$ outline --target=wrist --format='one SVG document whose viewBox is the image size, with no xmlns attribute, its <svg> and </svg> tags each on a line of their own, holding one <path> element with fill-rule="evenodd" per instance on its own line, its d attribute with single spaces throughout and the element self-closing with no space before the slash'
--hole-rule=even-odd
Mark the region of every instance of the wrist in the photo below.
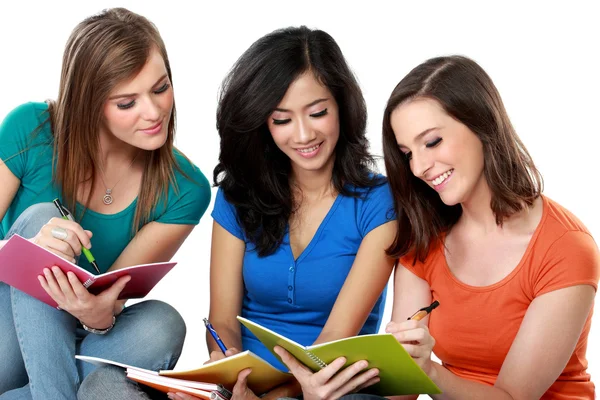
<svg viewBox="0 0 600 400">
<path fill-rule="evenodd" d="M 88 332 L 96 334 L 101 335 L 107 334 L 114 326 L 116 322 L 116 317 L 113 315 L 111 319 L 110 325 L 104 328 L 97 328 L 86 325 L 84 322 L 80 321 L 81 324 L 84 330 L 88 331 Z"/>
<path fill-rule="evenodd" d="M 111 312 L 111 313 L 101 315 L 94 318 L 80 318 L 79 321 L 81 324 L 93 329 L 102 330 L 109 328 L 113 323 L 113 319 L 115 316 L 115 314 Z"/>
<path fill-rule="evenodd" d="M 436 362 L 430 360 L 429 365 L 429 367 L 427 371 L 425 371 L 428 376 L 431 380 L 435 382 L 438 380 L 439 376 L 439 369 L 444 367 L 442 365 Z"/>
</svg>

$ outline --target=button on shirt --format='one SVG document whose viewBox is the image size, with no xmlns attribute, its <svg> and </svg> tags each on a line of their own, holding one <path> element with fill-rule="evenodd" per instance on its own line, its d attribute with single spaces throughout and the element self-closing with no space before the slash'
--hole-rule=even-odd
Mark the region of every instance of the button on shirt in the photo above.
<svg viewBox="0 0 600 400">
<path fill-rule="evenodd" d="M 238 221 L 235 207 L 227 202 L 221 189 L 218 190 L 212 215 L 215 221 L 230 233 L 246 243 L 246 249 L 243 260 L 243 279 L 245 287 L 242 309 L 242 316 L 258 323 L 303 345 L 311 345 L 321 332 L 353 263 L 363 238 L 373 229 L 393 219 L 393 203 L 388 183 L 373 188 L 355 189 L 361 197 L 338 196 L 310 242 L 301 254 L 295 260 L 289 242 L 289 232 L 286 231 L 283 242 L 274 253 L 265 257 L 259 257 L 252 244 L 247 239 Z M 242 327 L 242 345 L 244 350 L 250 350 L 281 370 L 288 370 L 246 328 Z M 360 333 L 364 334 L 377 333 L 384 308 L 385 291 L 377 301 Z"/>
</svg>

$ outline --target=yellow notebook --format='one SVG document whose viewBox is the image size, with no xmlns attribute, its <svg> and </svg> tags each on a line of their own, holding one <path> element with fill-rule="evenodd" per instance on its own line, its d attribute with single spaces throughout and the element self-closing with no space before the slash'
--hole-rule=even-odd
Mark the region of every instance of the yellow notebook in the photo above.
<svg viewBox="0 0 600 400">
<path fill-rule="evenodd" d="M 380 382 L 366 389 L 365 392 L 385 396 L 412 394 L 440 394 L 440 390 L 421 369 L 411 357 L 391 334 L 362 335 L 311 346 L 303 346 L 258 324 L 238 316 L 237 319 L 257 337 L 276 357 L 281 359 L 272 349 L 277 345 L 284 348 L 311 370 L 318 371 L 337 358 L 342 356 L 346 357 L 346 367 L 360 360 L 367 360 L 370 368 L 379 368 Z"/>
<path fill-rule="evenodd" d="M 184 371 L 164 370 L 157 372 L 146 370 L 109 360 L 94 357 L 82 356 L 76 356 L 76 358 L 99 366 L 107 364 L 118 366 L 125 369 L 129 378 L 167 392 L 169 388 L 176 388 L 181 391 L 198 396 L 201 393 L 195 393 L 194 390 L 207 391 L 216 391 L 216 384 L 220 385 L 231 391 L 237 380 L 238 373 L 247 368 L 252 368 L 252 372 L 248 377 L 248 386 L 255 394 L 260 395 L 290 380 L 293 376 L 277 369 L 250 351 L 245 351 L 235 355 L 204 365 L 196 369 Z"/>
</svg>

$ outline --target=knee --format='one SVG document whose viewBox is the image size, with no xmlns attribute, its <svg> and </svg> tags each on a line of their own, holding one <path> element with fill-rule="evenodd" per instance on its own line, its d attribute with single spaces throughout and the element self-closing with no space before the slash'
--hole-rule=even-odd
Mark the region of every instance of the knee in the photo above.
<svg viewBox="0 0 600 400">
<path fill-rule="evenodd" d="M 60 214 L 53 203 L 46 202 L 32 205 L 22 212 L 12 226 L 6 236 L 6 239 L 15 234 L 19 235 L 26 238 L 31 238 L 35 236 L 43 226 L 53 217 L 60 217 Z"/>
<path fill-rule="evenodd" d="M 186 334 L 186 325 L 184 319 L 176 309 L 170 305 L 164 302 L 156 300 L 148 300 L 130 307 L 137 308 L 136 313 L 144 314 L 140 321 L 146 329 L 150 329 L 156 343 L 172 348 L 174 353 L 180 352 L 184 342 Z"/>
<path fill-rule="evenodd" d="M 114 387 L 117 382 L 125 382 L 127 379 L 123 368 L 112 366 L 99 366 L 86 377 L 80 386 L 77 395 L 77 400 L 90 400 L 111 398 L 111 388 Z"/>
</svg>

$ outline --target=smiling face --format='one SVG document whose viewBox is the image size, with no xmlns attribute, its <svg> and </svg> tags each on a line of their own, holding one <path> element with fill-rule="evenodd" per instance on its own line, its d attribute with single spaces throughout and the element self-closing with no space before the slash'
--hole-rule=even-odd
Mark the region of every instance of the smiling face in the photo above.
<svg viewBox="0 0 600 400">
<path fill-rule="evenodd" d="M 319 83 L 311 72 L 306 72 L 297 78 L 288 88 L 284 97 L 270 116 L 267 123 L 274 141 L 278 148 L 289 157 L 294 170 L 319 171 L 333 166 L 335 148 L 339 137 L 339 117 L 338 106 L 329 89 Z"/>
<path fill-rule="evenodd" d="M 167 139 L 168 127 L 173 107 L 173 92 L 164 61 L 161 55 L 157 49 L 153 49 L 146 63 L 140 72 L 134 77 L 115 86 L 111 92 L 104 106 L 104 118 L 100 134 L 111 135 L 117 139 L 134 147 L 146 150 L 154 150 L 161 147 Z"/>
<path fill-rule="evenodd" d="M 413 174 L 424 181 L 440 195 L 442 201 L 447 205 L 454 205 L 466 202 L 477 192 L 481 190 L 488 190 L 483 172 L 484 168 L 483 147 L 481 142 L 475 134 L 463 124 L 446 113 L 437 101 L 427 98 L 420 98 L 399 105 L 391 114 L 391 124 L 398 146 L 407 158 Z"/>
</svg>

